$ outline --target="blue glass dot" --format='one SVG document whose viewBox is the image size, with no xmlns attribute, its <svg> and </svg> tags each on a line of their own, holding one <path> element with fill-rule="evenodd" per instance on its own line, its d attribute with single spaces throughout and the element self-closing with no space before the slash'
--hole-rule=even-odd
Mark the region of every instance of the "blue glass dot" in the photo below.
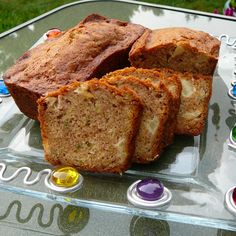
<svg viewBox="0 0 236 236">
<path fill-rule="evenodd" d="M 4 96 L 8 96 L 9 94 L 9 92 L 6 86 L 7 85 L 5 85 L 3 80 L 0 80 L 0 97 L 1 95 Z"/>
<path fill-rule="evenodd" d="M 232 95 L 236 97 L 236 84 L 234 84 L 233 87 L 232 91 Z"/>
</svg>

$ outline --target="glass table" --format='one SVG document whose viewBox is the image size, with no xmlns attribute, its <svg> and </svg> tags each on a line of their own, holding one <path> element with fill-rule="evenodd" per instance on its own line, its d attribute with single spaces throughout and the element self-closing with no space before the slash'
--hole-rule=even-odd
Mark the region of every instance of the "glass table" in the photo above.
<svg viewBox="0 0 236 236">
<path fill-rule="evenodd" d="M 122 176 L 114 175 L 83 173 L 84 183 L 81 189 L 72 193 L 61 194 L 53 192 L 44 185 L 43 179 L 33 186 L 24 186 L 22 173 L 10 183 L 0 182 L 1 191 L 19 195 L 23 195 L 27 198 L 37 198 L 45 202 L 52 201 L 56 204 L 61 205 L 79 206 L 97 212 L 102 212 L 109 215 L 126 217 L 131 216 L 135 219 L 143 218 L 155 222 L 163 222 L 167 221 L 174 225 L 181 223 L 228 230 L 236 230 L 236 216 L 227 210 L 225 203 L 225 192 L 236 184 L 236 151 L 228 146 L 228 140 L 230 132 L 236 122 L 235 101 L 226 94 L 231 87 L 231 82 L 235 79 L 236 63 L 236 53 L 234 39 L 236 39 L 236 19 L 217 15 L 131 1 L 82 1 L 63 6 L 19 26 L 0 35 L 0 76 L 20 56 L 33 45 L 48 29 L 57 27 L 62 30 L 72 27 L 89 14 L 96 13 L 106 16 L 144 25 L 150 29 L 174 26 L 187 27 L 205 31 L 221 39 L 220 59 L 214 75 L 213 92 L 209 107 L 208 119 L 206 127 L 202 135 L 197 137 L 188 137 L 176 136 L 174 143 L 164 152 L 158 161 L 150 165 L 135 165 Z M 23 115 L 18 109 L 10 97 L 5 97 L 0 105 L 0 163 L 5 163 L 7 167 L 6 176 L 10 175 L 20 167 L 27 166 L 31 168 L 34 176 L 44 168 L 54 168 L 44 161 L 44 155 L 41 140 L 39 124 Z M 134 181 L 147 177 L 155 177 L 161 180 L 172 193 L 173 197 L 171 201 L 167 206 L 156 209 L 148 209 L 136 207 L 129 203 L 126 196 L 127 189 Z"/>
<path fill-rule="evenodd" d="M 4 191 L 0 191 L 0 201 L 5 203 L 0 205 L 0 235 L 15 236 L 15 235 L 22 236 L 64 235 L 95 236 L 130 236 L 182 236 L 186 235 L 203 236 L 234 236 L 236 232 L 207 227 L 201 227 L 201 226 L 154 219 L 145 217 L 101 210 L 92 208 L 83 208 L 79 206 L 34 198 Z"/>
</svg>

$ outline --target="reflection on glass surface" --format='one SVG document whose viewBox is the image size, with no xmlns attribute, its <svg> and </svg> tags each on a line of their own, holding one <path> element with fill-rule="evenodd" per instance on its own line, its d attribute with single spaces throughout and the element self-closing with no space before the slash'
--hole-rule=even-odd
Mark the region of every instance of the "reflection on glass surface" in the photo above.
<svg viewBox="0 0 236 236">
<path fill-rule="evenodd" d="M 18 223 L 23 224 L 30 222 L 33 218 L 37 217 L 37 222 L 39 226 L 43 228 L 47 228 L 52 226 L 54 220 L 57 219 L 57 225 L 61 232 L 68 234 L 72 233 L 72 234 L 80 232 L 87 224 L 89 220 L 89 209 L 76 206 L 69 205 L 64 208 L 59 204 L 54 204 L 50 209 L 49 217 L 45 215 L 45 209 L 43 204 L 39 203 L 35 204 L 30 210 L 27 215 L 22 215 L 22 203 L 16 199 L 15 201 L 11 202 L 3 215 L 0 215 L 0 221 L 7 219 L 11 213 L 12 209 L 15 208 L 16 212 L 15 216 Z M 36 216 L 35 211 L 37 214 Z"/>
<path fill-rule="evenodd" d="M 45 201 L 14 194 L 14 193 L 1 192 L 0 219 L 0 235 L 64 235 L 95 236 L 108 235 L 119 236 L 124 235 L 131 236 L 135 235 L 156 236 L 182 236 L 186 235 L 203 236 L 232 236 L 236 233 L 207 227 L 200 227 L 195 225 L 181 224 L 173 222 L 161 221 L 140 216 L 133 216 L 128 214 L 112 213 L 106 212 L 102 210 L 98 210 L 83 208 L 79 206 L 74 206 L 66 204 L 58 204 L 51 201 Z M 68 199 L 69 204 L 70 200 Z"/>
<path fill-rule="evenodd" d="M 130 236 L 170 236 L 170 229 L 168 223 L 165 221 L 159 221 L 142 217 L 140 217 L 136 216 L 132 218 L 130 225 Z"/>
<path fill-rule="evenodd" d="M 36 30 L 35 29 L 35 25 L 33 24 L 29 25 L 28 24 L 28 29 L 32 31 Z"/>
<path fill-rule="evenodd" d="M 163 17 L 165 14 L 164 10 L 160 9 L 155 9 L 155 10 L 149 7 L 143 6 L 139 6 L 137 10 L 134 10 L 132 14 L 129 18 L 129 21 L 132 22 L 139 24 L 144 25 L 149 28 L 153 29 L 157 28 L 156 26 L 158 19 L 159 16 Z"/>
<path fill-rule="evenodd" d="M 168 175 L 167 179 L 173 176 L 190 177 L 194 177 L 197 172 L 198 165 L 199 159 L 199 137 L 192 137 L 176 136 L 172 145 L 169 146 L 160 157 L 158 161 L 153 163 L 150 165 L 140 165 L 136 164 L 132 169 L 127 172 L 135 174 L 134 173 L 138 174 L 138 172 L 143 172 L 143 174 L 156 176 L 154 175 L 159 174 Z"/>
<path fill-rule="evenodd" d="M 58 220 L 58 225 L 60 229 L 63 233 L 76 233 L 81 231 L 87 224 L 89 220 L 89 209 L 85 208 L 78 207 L 70 205 L 69 205 L 61 212 L 60 212 Z"/>
</svg>

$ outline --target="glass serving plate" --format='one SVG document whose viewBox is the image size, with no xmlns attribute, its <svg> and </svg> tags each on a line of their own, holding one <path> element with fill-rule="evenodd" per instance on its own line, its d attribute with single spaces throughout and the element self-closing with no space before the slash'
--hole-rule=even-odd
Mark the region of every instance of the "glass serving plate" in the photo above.
<svg viewBox="0 0 236 236">
<path fill-rule="evenodd" d="M 84 183 L 82 188 L 76 192 L 63 194 L 53 192 L 44 186 L 44 177 L 36 185 L 28 186 L 23 184 L 24 173 L 20 173 L 18 177 L 8 183 L 0 182 L 1 189 L 7 191 L 62 203 L 68 203 L 85 207 L 101 209 L 105 211 L 119 212 L 158 219 L 232 230 L 236 230 L 236 217 L 227 210 L 224 202 L 225 194 L 228 189 L 236 185 L 236 151 L 227 146 L 230 132 L 236 122 L 235 101 L 230 98 L 227 93 L 235 76 L 236 51 L 234 47 L 227 45 L 226 38 L 222 36 L 222 41 L 219 62 L 214 75 L 212 96 L 209 106 L 208 118 L 204 132 L 201 136 L 193 137 L 176 136 L 174 142 L 161 156 L 157 162 L 147 165 L 135 165 L 122 176 L 117 175 L 82 173 L 84 177 Z M 223 34 L 229 34 L 228 42 L 232 42 L 236 37 L 236 32 L 231 30 L 236 26 L 236 21 L 231 18 L 226 18 L 216 15 L 197 12 L 142 3 L 123 1 L 82 1 L 62 7 L 0 35 L 0 73 L 2 74 L 23 52 L 29 48 L 50 28 L 56 27 L 62 29 L 70 27 L 76 24 L 88 14 L 95 12 L 106 16 L 141 24 L 150 28 L 157 28 L 171 26 L 184 26 L 208 32 L 217 37 Z M 11 97 L 5 97 L 0 105 L 0 162 L 7 164 L 7 170 L 4 176 L 9 176 L 20 167 L 27 166 L 31 168 L 34 176 L 43 169 L 53 167 L 44 161 L 44 154 L 41 141 L 39 123 L 28 118 L 20 112 Z M 167 206 L 156 209 L 138 208 L 129 203 L 126 196 L 128 187 L 137 180 L 147 177 L 158 177 L 172 193 L 173 197 L 171 202 Z"/>
</svg>

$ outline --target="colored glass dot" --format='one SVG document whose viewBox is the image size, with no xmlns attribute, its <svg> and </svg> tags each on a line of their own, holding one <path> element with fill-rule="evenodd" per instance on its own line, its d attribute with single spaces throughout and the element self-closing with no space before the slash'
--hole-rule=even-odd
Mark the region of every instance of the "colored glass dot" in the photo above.
<svg viewBox="0 0 236 236">
<path fill-rule="evenodd" d="M 236 97 L 236 84 L 234 84 L 232 90 L 232 95 Z"/>
<path fill-rule="evenodd" d="M 141 198 L 148 201 L 154 201 L 159 199 L 162 197 L 164 190 L 164 185 L 157 179 L 148 178 L 143 180 L 138 183 L 136 188 L 137 190 L 137 192 L 140 197 Z"/>
<path fill-rule="evenodd" d="M 50 30 L 46 33 L 47 39 L 51 39 L 56 37 L 60 35 L 62 33 L 61 30 L 60 30 L 56 28 Z"/>
<path fill-rule="evenodd" d="M 3 80 L 0 80 L 0 97 L 1 95 L 4 96 L 8 96 L 9 94 L 9 92 L 6 86 L 7 85 L 5 85 Z"/>
<path fill-rule="evenodd" d="M 232 137 L 233 141 L 235 141 L 236 143 L 236 126 L 234 126 L 232 130 Z"/>
<path fill-rule="evenodd" d="M 56 169 L 52 172 L 51 180 L 56 186 L 63 187 L 71 187 L 77 184 L 80 177 L 80 175 L 76 169 L 72 167 L 60 167 Z"/>
<path fill-rule="evenodd" d="M 236 188 L 234 188 L 232 196 L 234 204 L 236 205 Z"/>
</svg>

